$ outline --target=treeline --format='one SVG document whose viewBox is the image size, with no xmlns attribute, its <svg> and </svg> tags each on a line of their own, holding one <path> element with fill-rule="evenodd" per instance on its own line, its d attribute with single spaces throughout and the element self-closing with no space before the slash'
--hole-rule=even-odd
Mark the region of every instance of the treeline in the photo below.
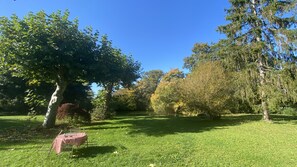
<svg viewBox="0 0 297 167">
<path fill-rule="evenodd" d="M 166 73 L 160 70 L 152 70 L 140 75 L 140 64 L 131 57 L 124 54 L 121 50 L 114 47 L 106 35 L 100 36 L 98 32 L 88 28 L 80 31 L 77 20 L 69 20 L 69 12 L 62 13 L 58 12 L 48 15 L 42 11 L 35 14 L 30 13 L 22 19 L 14 15 L 10 18 L 4 17 L 0 18 L 0 64 L 1 68 L 0 85 L 0 112 L 31 113 L 46 113 L 43 127 L 52 127 L 55 123 L 57 110 L 61 104 L 70 103 L 77 104 L 93 114 L 93 118 L 108 118 L 115 112 L 153 111 L 162 114 L 203 115 L 212 119 L 219 119 L 223 113 L 263 113 L 263 119 L 269 121 L 271 113 L 296 114 L 297 89 L 296 72 L 297 40 L 296 1 L 292 0 L 277 1 L 265 0 L 261 1 L 255 0 L 230 0 L 231 7 L 227 11 L 226 19 L 229 24 L 218 27 L 218 31 L 225 34 L 227 38 L 213 44 L 198 43 L 194 45 L 192 54 L 184 59 L 184 68 L 188 69 L 189 73 L 185 74 L 180 70 L 174 69 Z M 94 99 L 90 88 L 90 83 L 95 83 L 103 88 Z"/>
<path fill-rule="evenodd" d="M 173 70 L 164 75 L 160 80 L 154 92 L 144 97 L 151 97 L 145 99 L 153 110 L 158 113 L 191 114 L 203 114 L 213 119 L 217 119 L 224 113 L 240 113 L 244 112 L 253 113 L 263 113 L 263 120 L 270 121 L 270 113 L 296 114 L 297 86 L 296 76 L 297 38 L 296 1 L 292 0 L 278 1 L 262 0 L 264 1 L 252 0 L 243 1 L 239 0 L 230 0 L 231 7 L 227 11 L 226 19 L 229 24 L 218 27 L 218 31 L 226 35 L 226 39 L 213 44 L 198 43 L 194 45 L 193 51 L 192 55 L 184 59 L 184 67 L 190 70 L 190 74 L 184 75 L 180 70 Z M 139 90 L 140 86 L 137 84 L 133 90 L 121 90 L 115 94 L 115 98 L 116 103 L 129 102 L 128 106 L 137 106 L 138 103 L 132 104 L 134 98 L 139 96 Z M 141 92 L 147 92 L 143 89 Z M 141 85 L 142 79 L 139 83 Z"/>
</svg>

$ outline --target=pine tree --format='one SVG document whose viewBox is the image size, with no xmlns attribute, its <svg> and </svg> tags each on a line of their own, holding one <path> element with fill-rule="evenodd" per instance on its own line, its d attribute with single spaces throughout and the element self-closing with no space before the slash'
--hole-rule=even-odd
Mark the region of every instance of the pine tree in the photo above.
<svg viewBox="0 0 297 167">
<path fill-rule="evenodd" d="M 227 15 L 226 20 L 230 22 L 229 24 L 219 27 L 219 31 L 226 34 L 232 45 L 236 47 L 248 48 L 248 52 L 245 50 L 244 56 L 248 56 L 248 58 L 244 58 L 246 64 L 250 64 L 252 63 L 256 64 L 258 83 L 257 82 L 258 91 L 261 102 L 261 107 L 263 111 L 263 119 L 267 121 L 270 120 L 267 101 L 268 99 L 267 94 L 264 88 L 267 84 L 267 76 L 270 71 L 280 67 L 281 62 L 295 61 L 297 44 L 296 42 L 297 34 L 296 28 L 297 24 L 296 9 L 296 0 L 228 0 L 231 4 L 230 9 L 227 9 Z M 245 66 L 249 68 L 254 66 Z"/>
</svg>

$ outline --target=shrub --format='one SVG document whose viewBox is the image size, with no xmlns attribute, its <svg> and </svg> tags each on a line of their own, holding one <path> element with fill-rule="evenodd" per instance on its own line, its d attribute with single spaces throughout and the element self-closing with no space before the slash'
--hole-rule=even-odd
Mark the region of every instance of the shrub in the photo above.
<svg viewBox="0 0 297 167">
<path fill-rule="evenodd" d="M 166 74 L 164 75 L 155 92 L 151 97 L 151 105 L 155 113 L 162 114 L 179 114 L 183 105 L 183 102 L 181 101 L 180 94 L 178 87 L 179 81 L 185 76 L 182 72 L 177 69 L 173 69 Z"/>
<path fill-rule="evenodd" d="M 105 112 L 105 110 L 103 110 L 103 109 L 99 107 L 95 107 L 93 110 L 92 115 L 91 113 L 92 120 L 100 120 L 109 119 L 113 118 L 116 114 L 115 112 Z"/>
<path fill-rule="evenodd" d="M 151 97 L 151 104 L 154 111 L 155 112 L 161 114 L 178 114 L 183 103 L 181 102 L 179 97 L 180 97 L 179 93 L 176 88 L 176 82 L 161 82 L 158 86 L 155 92 Z"/>
<path fill-rule="evenodd" d="M 80 105 L 69 103 L 63 103 L 58 109 L 57 115 L 57 119 L 62 120 L 68 119 L 69 123 L 74 124 L 83 123 L 90 123 L 91 121 L 91 117 L 90 113 L 86 111 L 80 107 L 78 106 Z"/>
<path fill-rule="evenodd" d="M 92 100 L 92 104 L 94 107 L 92 113 L 92 119 L 95 120 L 101 120 L 111 118 L 115 115 L 115 112 L 113 112 L 113 106 L 110 106 L 108 112 L 106 112 L 106 93 L 108 93 L 104 90 L 99 90 L 97 96 Z"/>
<path fill-rule="evenodd" d="M 281 113 L 286 115 L 297 116 L 297 112 L 295 108 L 290 107 L 286 107 L 282 109 L 281 112 Z"/>
<path fill-rule="evenodd" d="M 231 83 L 230 75 L 227 73 L 219 62 L 208 62 L 203 64 L 199 64 L 195 70 L 192 73 L 188 75 L 186 79 L 181 82 L 180 86 L 181 96 L 183 101 L 186 105 L 186 108 L 191 111 L 198 111 L 205 114 L 212 119 L 219 119 L 224 112 L 229 109 L 232 100 L 233 90 Z"/>
<path fill-rule="evenodd" d="M 117 113 L 122 112 L 132 112 L 137 110 L 137 108 L 135 90 L 131 89 L 132 90 L 125 88 L 117 91 L 113 94 L 112 101 L 112 105 L 113 105 L 115 110 Z"/>
</svg>

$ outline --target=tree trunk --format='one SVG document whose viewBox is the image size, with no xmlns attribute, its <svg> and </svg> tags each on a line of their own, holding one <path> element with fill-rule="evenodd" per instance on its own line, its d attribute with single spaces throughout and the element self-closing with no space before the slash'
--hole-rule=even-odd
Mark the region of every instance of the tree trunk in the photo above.
<svg viewBox="0 0 297 167">
<path fill-rule="evenodd" d="M 56 82 L 56 89 L 54 93 L 52 94 L 51 99 L 48 106 L 47 113 L 46 113 L 44 121 L 42 125 L 45 128 L 49 128 L 54 127 L 56 119 L 57 110 L 60 104 L 63 99 L 63 94 L 67 86 L 67 82 L 60 79 L 60 81 Z"/>
<path fill-rule="evenodd" d="M 266 72 L 264 70 L 263 60 L 262 56 L 259 56 L 258 60 L 258 64 L 260 79 L 260 91 L 261 105 L 263 112 L 263 120 L 268 121 L 270 121 L 270 117 L 268 109 L 267 100 L 266 95 L 264 89 L 265 83 L 266 85 L 265 78 Z"/>
<path fill-rule="evenodd" d="M 264 61 L 265 63 L 264 58 L 261 52 L 262 51 L 259 51 L 257 60 L 258 62 L 259 77 L 260 81 L 259 89 L 260 93 L 261 105 L 263 112 L 263 120 L 268 121 L 270 121 L 270 116 L 269 114 L 267 101 L 266 94 L 264 88 L 264 87 L 266 83 L 265 78 L 266 80 L 266 73 L 264 67 L 265 69 Z M 252 0 L 251 2 L 252 4 L 253 12 L 257 17 L 258 13 L 256 9 L 256 4 L 255 0 Z M 259 42 L 261 42 L 261 34 L 258 34 L 256 37 L 256 41 Z M 260 26 L 259 25 L 256 21 L 256 27 Z"/>
<path fill-rule="evenodd" d="M 110 117 L 111 112 L 110 109 L 110 104 L 112 97 L 113 83 L 108 83 L 105 87 L 106 92 L 105 99 L 104 114 L 106 118 Z"/>
</svg>

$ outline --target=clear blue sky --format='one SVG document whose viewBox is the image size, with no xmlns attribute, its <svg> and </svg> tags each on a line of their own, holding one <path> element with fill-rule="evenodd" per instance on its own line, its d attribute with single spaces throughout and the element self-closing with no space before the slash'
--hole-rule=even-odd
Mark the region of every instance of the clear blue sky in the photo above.
<svg viewBox="0 0 297 167">
<path fill-rule="evenodd" d="M 14 14 L 22 17 L 31 11 L 36 12 L 43 10 L 49 14 L 58 10 L 64 11 L 68 8 L 72 18 L 78 18 L 80 23 L 80 27 L 83 28 L 87 26 L 91 26 L 102 34 L 107 34 L 112 41 L 114 46 L 121 49 L 126 54 L 132 55 L 134 59 L 141 62 L 143 70 L 147 71 L 155 69 L 160 69 L 166 72 L 173 68 L 182 68 L 184 57 L 189 56 L 194 43 L 199 42 L 206 42 L 208 43 L 215 42 L 224 37 L 216 31 L 217 27 L 226 23 L 225 19 L 226 14 L 224 10 L 229 6 L 228 0 L 14 0 L 0 0 L 0 16 L 10 16 Z"/>
</svg>

